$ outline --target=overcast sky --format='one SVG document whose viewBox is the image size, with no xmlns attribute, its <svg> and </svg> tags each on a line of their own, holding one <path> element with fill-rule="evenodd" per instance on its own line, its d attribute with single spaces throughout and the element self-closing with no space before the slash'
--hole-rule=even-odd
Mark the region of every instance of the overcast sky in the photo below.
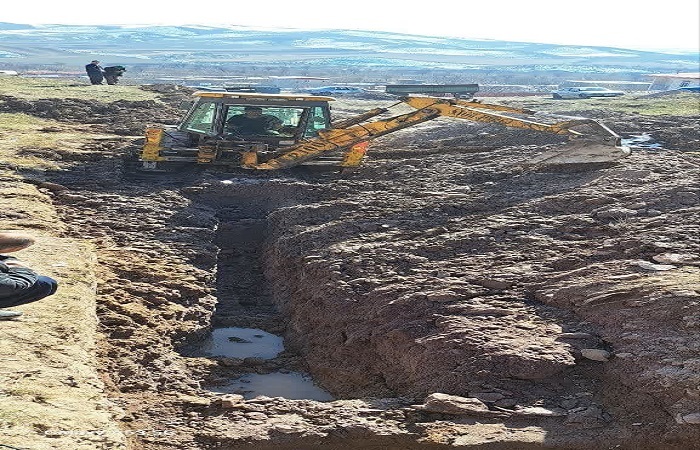
<svg viewBox="0 0 700 450">
<path fill-rule="evenodd" d="M 414 2 L 386 0 L 321 1 L 315 0 L 204 0 L 199 2 L 151 0 L 88 1 L 84 0 L 35 0 L 25 3 L 14 1 L 11 8 L 3 7 L 0 13 L 0 22 L 31 24 L 82 24 L 233 25 L 276 28 L 373 30 L 435 36 L 442 36 L 644 49 L 700 50 L 700 0 L 667 0 L 651 2 L 642 0 L 589 0 L 576 2 L 561 0 L 434 0 L 426 2 Z"/>
</svg>

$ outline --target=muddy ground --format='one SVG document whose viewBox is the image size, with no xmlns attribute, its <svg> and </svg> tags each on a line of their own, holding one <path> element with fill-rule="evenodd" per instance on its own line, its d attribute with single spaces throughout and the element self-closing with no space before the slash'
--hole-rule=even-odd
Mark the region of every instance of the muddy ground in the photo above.
<svg viewBox="0 0 700 450">
<path fill-rule="evenodd" d="M 571 113 L 598 118 L 627 138 L 653 128 L 652 138 L 661 148 L 633 148 L 632 155 L 614 166 L 590 168 L 540 168 L 525 163 L 559 138 L 487 125 L 438 119 L 375 141 L 365 166 L 351 173 L 189 171 L 148 178 L 133 177 L 124 171 L 121 157 L 147 124 L 177 122 L 177 103 L 188 92 L 158 85 L 168 108 L 151 101 L 104 104 L 67 100 L 26 101 L 3 96 L 0 111 L 32 114 L 112 133 L 114 138 L 95 142 L 75 159 L 68 154 L 49 155 L 62 163 L 63 171 L 23 174 L 50 194 L 67 226 L 66 237 L 90 239 L 98 250 L 98 315 L 102 336 L 100 355 L 103 373 L 132 449 L 425 449 L 458 448 L 517 449 L 700 449 L 700 204 L 700 158 L 696 152 L 700 132 L 697 117 L 645 116 L 608 111 L 572 109 Z M 338 400 L 331 402 L 218 394 L 217 387 L 243 374 L 281 371 L 305 372 Z M 195 347 L 213 325 L 257 328 L 284 336 L 286 350 L 271 360 L 196 356 Z M 370 101 L 337 105 L 339 115 L 373 107 Z"/>
</svg>

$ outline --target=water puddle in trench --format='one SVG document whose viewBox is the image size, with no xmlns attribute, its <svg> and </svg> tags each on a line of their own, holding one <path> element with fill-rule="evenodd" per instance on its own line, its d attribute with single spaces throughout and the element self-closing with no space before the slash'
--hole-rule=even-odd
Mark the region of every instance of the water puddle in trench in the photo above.
<svg viewBox="0 0 700 450">
<path fill-rule="evenodd" d="M 249 373 L 232 380 L 228 383 L 221 386 L 208 388 L 211 392 L 222 394 L 232 393 L 243 395 L 247 400 L 262 395 L 270 397 L 283 397 L 289 399 L 306 399 L 320 401 L 330 401 L 335 400 L 330 394 L 315 384 L 309 375 L 297 372 L 284 370 L 267 374 Z M 284 351 L 283 339 L 278 336 L 256 328 L 226 327 L 214 329 L 198 344 L 194 354 L 207 357 L 250 358 L 273 359 Z"/>
<path fill-rule="evenodd" d="M 200 345 L 199 352 L 205 356 L 213 356 L 237 358 L 258 357 L 256 358 L 270 359 L 275 357 L 284 350 L 282 338 L 259 329 L 249 328 L 228 327 L 213 329 L 210 335 L 205 338 Z"/>
<path fill-rule="evenodd" d="M 327 392 L 321 388 L 315 385 L 310 376 L 297 372 L 274 372 L 267 374 L 259 374 L 255 373 L 247 374 L 237 379 L 226 385 L 213 388 L 211 392 L 222 393 L 233 393 L 242 395 L 247 399 L 251 399 L 257 396 L 262 395 L 270 397 L 281 397 L 289 399 L 306 399 L 320 401 L 331 401 L 335 399 Z"/>
</svg>

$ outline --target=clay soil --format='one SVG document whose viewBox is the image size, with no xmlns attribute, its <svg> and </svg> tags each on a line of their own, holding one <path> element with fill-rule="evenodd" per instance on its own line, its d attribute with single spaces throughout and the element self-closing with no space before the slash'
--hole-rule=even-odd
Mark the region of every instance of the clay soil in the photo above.
<svg viewBox="0 0 700 450">
<path fill-rule="evenodd" d="M 158 101 L 89 102 L 72 99 L 31 100 L 2 96 L 0 111 L 33 115 L 108 135 L 73 153 L 42 153 L 61 170 L 23 171 L 22 176 L 40 187 L 60 213 L 62 238 L 89 240 L 97 251 L 98 367 L 107 386 L 116 421 L 129 441 L 128 450 L 213 449 L 700 449 L 700 154 L 700 115 L 651 115 L 606 107 L 604 101 L 571 101 L 567 113 L 600 119 L 626 139 L 648 132 L 657 148 L 633 147 L 631 156 L 613 165 L 593 167 L 532 167 L 526 162 L 560 141 L 557 137 L 441 118 L 374 141 L 364 167 L 345 173 L 298 171 L 266 173 L 193 169 L 146 178 L 127 173 L 122 158 L 148 124 L 175 124 L 180 114 L 176 104 L 190 92 L 170 86 L 149 86 L 160 96 Z M 248 400 L 216 391 L 227 381 L 248 373 L 266 374 L 279 371 L 305 371 L 337 400 L 329 402 L 261 396 Z M 285 337 L 285 351 L 271 360 L 196 356 L 195 347 L 213 326 L 259 328 Z M 354 100 L 334 106 L 339 116 L 367 110 L 382 102 Z"/>
</svg>

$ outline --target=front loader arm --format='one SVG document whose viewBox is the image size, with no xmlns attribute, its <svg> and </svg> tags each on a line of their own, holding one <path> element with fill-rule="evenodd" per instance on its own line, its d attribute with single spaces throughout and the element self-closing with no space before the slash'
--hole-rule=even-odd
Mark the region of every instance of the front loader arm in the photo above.
<svg viewBox="0 0 700 450">
<path fill-rule="evenodd" d="M 320 132 L 318 137 L 300 143 L 288 148 L 284 154 L 262 163 L 253 163 L 245 164 L 244 168 L 263 170 L 274 170 L 292 167 L 314 158 L 322 153 L 350 148 L 357 144 L 442 116 L 448 116 L 474 120 L 478 120 L 482 117 L 491 117 L 487 114 L 480 114 L 476 111 L 468 117 L 458 115 L 446 108 L 449 104 L 441 103 L 442 99 L 427 98 L 428 102 L 424 104 L 414 103 L 407 100 L 419 98 L 403 98 L 399 104 L 407 103 L 417 109 L 417 111 L 383 120 L 362 124 L 365 121 L 388 111 L 388 108 L 376 108 L 354 117 L 333 123 L 333 128 Z M 523 113 L 530 113 L 530 111 L 513 108 L 505 106 L 483 104 L 473 101 L 464 101 L 454 100 L 456 104 L 489 110 Z M 460 109 L 469 110 L 460 106 Z"/>
</svg>

